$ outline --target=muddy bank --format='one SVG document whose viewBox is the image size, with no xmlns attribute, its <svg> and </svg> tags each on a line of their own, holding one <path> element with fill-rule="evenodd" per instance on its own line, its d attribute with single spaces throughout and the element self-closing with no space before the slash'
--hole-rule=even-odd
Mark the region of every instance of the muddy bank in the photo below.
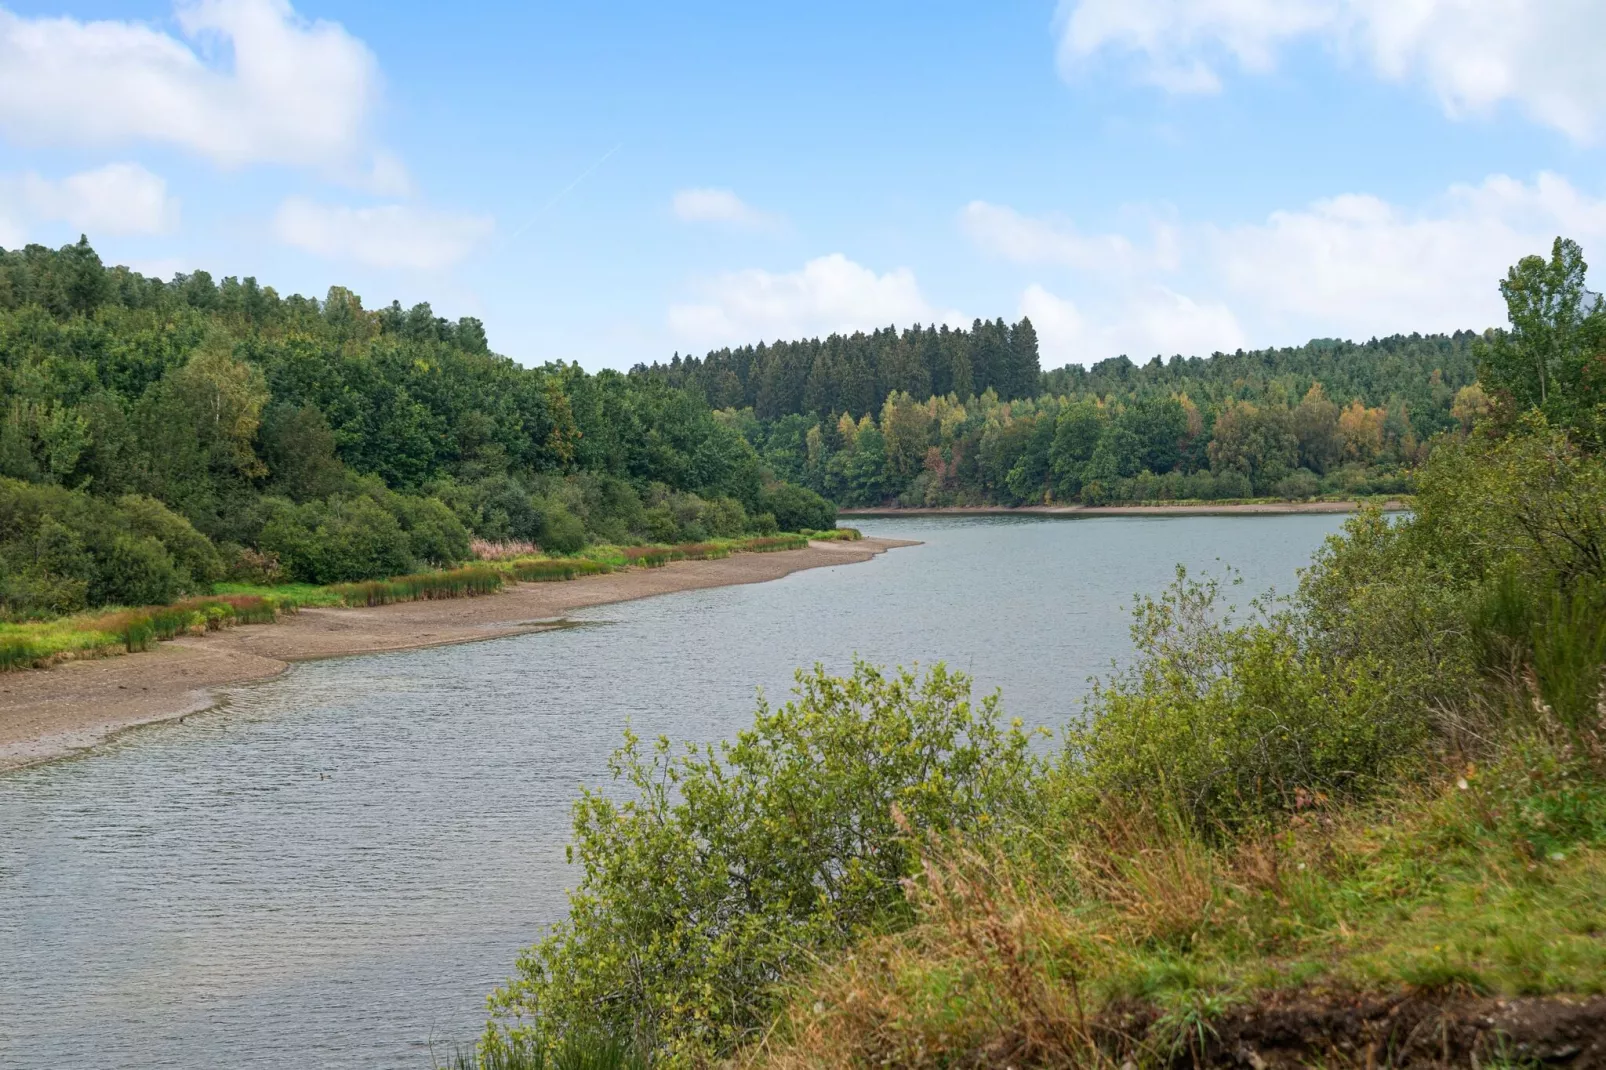
<svg viewBox="0 0 1606 1070">
<path fill-rule="evenodd" d="M 1244 1070 L 1292 1070 L 1303 1067 L 1406 1068 L 1553 1066 L 1579 1070 L 1606 1068 L 1606 997 L 1559 995 L 1506 999 L 1447 992 L 1401 992 L 1394 997 L 1286 992 L 1228 1010 L 1174 1049 L 1162 1065 L 1180 1068 L 1229 1067 Z M 1159 1013 L 1153 1008 L 1136 1008 L 1101 1020 L 1093 1029 L 1107 1046 L 1120 1051 L 1151 1034 Z"/>
<path fill-rule="evenodd" d="M 845 517 L 877 517 L 963 515 L 1040 515 L 1070 517 L 1087 516 L 1156 515 L 1320 514 L 1359 512 L 1364 503 L 1351 501 L 1315 501 L 1311 502 L 1277 502 L 1222 504 L 1201 503 L 1104 506 L 1059 505 L 1006 507 L 1002 506 L 881 508 L 841 509 L 839 515 Z M 1386 512 L 1406 511 L 1411 507 L 1402 500 L 1389 500 L 1380 507 Z"/>
<path fill-rule="evenodd" d="M 147 653 L 68 662 L 50 669 L 0 674 L 0 772 L 86 750 L 131 727 L 179 717 L 215 705 L 217 689 L 273 677 L 297 661 L 460 643 L 547 629 L 574 610 L 695 589 L 762 582 L 805 569 L 863 562 L 893 547 L 913 545 L 907 541 L 869 538 L 856 542 L 812 542 L 807 549 L 758 554 L 737 554 L 723 560 L 674 562 L 660 569 L 636 569 L 564 582 L 515 585 L 493 596 L 356 609 L 307 609 L 274 625 L 247 625 L 163 644 Z"/>
</svg>

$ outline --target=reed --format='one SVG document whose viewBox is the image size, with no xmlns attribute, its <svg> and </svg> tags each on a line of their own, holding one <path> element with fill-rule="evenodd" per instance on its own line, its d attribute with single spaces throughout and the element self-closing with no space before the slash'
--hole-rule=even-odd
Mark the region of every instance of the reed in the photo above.
<svg viewBox="0 0 1606 1070">
<path fill-rule="evenodd" d="M 830 530 L 804 533 L 813 541 L 859 541 L 864 537 L 858 529 L 839 527 Z"/>
<path fill-rule="evenodd" d="M 624 547 L 621 552 L 627 564 L 648 568 L 656 568 L 666 566 L 674 557 L 674 548 L 661 546 L 649 546 L 645 547 Z"/>
<path fill-rule="evenodd" d="M 614 571 L 613 567 L 603 562 L 584 559 L 536 559 L 513 561 L 507 570 L 517 582 L 540 582 L 567 581 L 582 576 L 605 574 Z"/>
<path fill-rule="evenodd" d="M 121 648 L 130 654 L 148 650 L 154 643 L 187 634 L 200 634 L 239 624 L 274 623 L 283 614 L 296 611 L 295 601 L 280 597 L 249 595 L 193 598 L 165 606 L 117 610 L 50 621 L 0 625 L 0 671 L 41 667 L 66 659 L 107 654 Z"/>
<path fill-rule="evenodd" d="M 787 534 L 775 536 L 759 537 L 748 539 L 739 544 L 739 552 L 758 553 L 783 551 L 806 548 L 809 542 L 809 536 L 802 534 Z"/>
<path fill-rule="evenodd" d="M 496 593 L 504 587 L 504 576 L 499 572 L 486 566 L 471 566 L 452 570 L 395 577 L 390 579 L 331 585 L 329 589 L 338 595 L 346 606 L 377 606 L 416 601 L 474 597 Z"/>
</svg>

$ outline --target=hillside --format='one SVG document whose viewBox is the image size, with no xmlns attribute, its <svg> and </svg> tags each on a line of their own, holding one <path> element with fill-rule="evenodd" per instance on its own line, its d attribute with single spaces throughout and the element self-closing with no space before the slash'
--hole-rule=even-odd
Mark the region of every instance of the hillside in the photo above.
<svg viewBox="0 0 1606 1070">
<path fill-rule="evenodd" d="M 634 369 L 633 378 L 682 386 L 722 411 L 776 472 L 844 506 L 1018 505 L 1077 501 L 1093 505 L 1137 501 L 1393 493 L 1407 490 L 1434 434 L 1468 426 L 1485 403 L 1475 381 L 1474 334 L 1395 336 L 1362 344 L 1319 339 L 1301 347 L 1153 360 L 1139 367 L 1124 356 L 1039 374 L 1036 333 L 1025 318 L 1012 327 L 978 320 L 971 331 L 914 327 L 728 350 Z"/>
<path fill-rule="evenodd" d="M 357 295 L 336 286 L 322 300 L 278 293 L 248 277 L 217 280 L 200 271 L 165 282 L 102 263 L 86 239 L 56 251 L 37 246 L 0 254 L 0 611 L 9 617 L 68 612 L 89 605 L 159 603 L 224 578 L 341 582 L 465 560 L 472 539 L 533 541 L 552 551 L 573 552 L 589 541 L 673 541 L 831 525 L 834 513 L 814 494 L 773 479 L 750 445 L 692 396 L 667 384 L 559 363 L 528 369 L 491 351 L 482 323 L 438 318 L 427 304 L 367 309 Z"/>
</svg>

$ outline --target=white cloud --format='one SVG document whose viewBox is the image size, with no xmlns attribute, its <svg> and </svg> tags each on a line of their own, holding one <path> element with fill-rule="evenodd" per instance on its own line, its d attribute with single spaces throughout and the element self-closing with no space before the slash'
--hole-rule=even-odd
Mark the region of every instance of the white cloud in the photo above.
<svg viewBox="0 0 1606 1070">
<path fill-rule="evenodd" d="M 171 232 L 178 224 L 179 202 L 168 194 L 165 180 L 135 163 L 115 163 L 53 181 L 33 173 L 0 179 L 0 216 L 5 217 L 0 229 L 0 246 L 13 247 L 24 243 L 30 224 L 62 222 L 81 232 L 93 234 L 157 234 Z"/>
<path fill-rule="evenodd" d="M 1174 258 L 1174 242 L 1169 226 L 1154 226 L 1154 245 L 1148 250 L 1141 249 L 1129 238 L 1120 234 L 1082 235 L 1071 222 L 1058 218 L 1033 218 L 1006 207 L 977 200 L 968 204 L 960 213 L 960 227 L 980 248 L 1011 261 L 1024 264 L 1057 264 L 1083 271 L 1128 272 L 1170 263 Z"/>
<path fill-rule="evenodd" d="M 366 46 L 335 23 L 301 19 L 286 0 L 180 0 L 174 11 L 185 41 L 141 23 L 122 21 L 82 21 L 69 17 L 23 17 L 0 8 L 0 130 L 25 143 L 101 146 L 143 141 L 175 145 L 226 166 L 273 163 L 314 168 L 356 181 L 394 189 L 400 182 L 394 158 L 372 154 L 367 124 L 381 91 L 378 64 Z"/>
<path fill-rule="evenodd" d="M 1589 246 L 1606 238 L 1606 201 L 1586 196 L 1558 175 L 1542 174 L 1531 184 L 1496 175 L 1478 186 L 1456 186 L 1423 210 L 1403 209 L 1368 195 L 1349 194 L 1318 202 L 1302 210 L 1274 212 L 1264 223 L 1228 228 L 1204 228 L 1200 234 L 1201 255 L 1230 290 L 1259 306 L 1266 322 L 1327 324 L 1330 332 L 1362 337 L 1396 332 L 1479 329 L 1505 322 L 1505 310 L 1496 285 L 1506 269 L 1524 255 L 1547 252 L 1555 235 L 1566 234 Z"/>
<path fill-rule="evenodd" d="M 672 199 L 672 210 L 676 218 L 683 222 L 724 224 L 752 230 L 774 230 L 782 224 L 780 218 L 757 209 L 745 202 L 731 190 L 712 188 L 695 188 L 676 191 Z"/>
<path fill-rule="evenodd" d="M 726 274 L 704 284 L 701 302 L 671 305 L 668 321 L 673 332 L 694 345 L 746 344 L 756 339 L 797 338 L 919 322 L 963 322 L 956 312 L 939 313 L 925 300 L 911 271 L 904 267 L 880 275 L 838 253 L 808 261 L 799 271 L 778 274 L 756 269 Z"/>
<path fill-rule="evenodd" d="M 459 261 L 492 232 L 494 224 L 489 217 L 455 213 L 438 212 L 407 205 L 394 204 L 358 208 L 320 204 L 301 198 L 289 198 L 281 204 L 272 227 L 281 242 L 330 259 L 351 261 L 385 269 L 435 270 L 447 267 Z"/>
<path fill-rule="evenodd" d="M 1220 69 L 1231 64 L 1255 74 L 1271 69 L 1281 48 L 1301 39 L 1315 39 L 1345 56 L 1360 59 L 1384 79 L 1423 82 L 1450 115 L 1482 112 L 1507 101 L 1517 104 L 1535 120 L 1579 140 L 1593 140 L 1606 121 L 1606 66 L 1598 62 L 1599 42 L 1606 38 L 1606 5 L 1596 0 L 1062 0 L 1059 15 L 1061 68 L 1069 74 L 1101 52 L 1124 53 L 1137 59 L 1144 78 L 1173 92 L 1211 92 L 1220 89 Z"/>
<path fill-rule="evenodd" d="M 1246 345 L 1246 335 L 1233 312 L 1220 301 L 1199 301 L 1156 285 L 1147 285 L 1129 294 L 1115 306 L 1101 305 L 1104 315 L 1092 322 L 1073 301 L 1059 297 L 1038 284 L 1030 285 L 1021 298 L 1020 313 L 1030 318 L 1038 332 L 1043 363 L 1049 367 L 1073 363 L 1091 364 L 1108 357 L 1124 354 L 1141 363 L 1154 355 L 1197 354 L 1234 350 Z"/>
<path fill-rule="evenodd" d="M 1124 352 L 1137 360 L 1159 353 L 1205 354 L 1217 349 L 1297 343 L 1319 335 L 1359 338 L 1399 333 L 1479 329 L 1504 323 L 1506 313 L 1496 285 L 1509 266 L 1525 255 L 1547 253 L 1556 234 L 1567 235 L 1606 257 L 1606 199 L 1585 194 L 1559 175 L 1545 173 L 1528 183 L 1497 174 L 1478 185 L 1457 185 L 1424 206 L 1408 209 L 1365 194 L 1345 194 L 1239 225 L 1185 224 L 1158 234 L 1147 243 L 1127 238 L 1136 272 L 1097 271 L 1097 264 L 1082 265 L 1070 300 L 1037 282 L 1027 288 L 1020 307 L 1038 325 L 1049 360 L 1095 361 Z M 1027 232 L 1048 224 L 1015 215 L 1011 219 Z M 1112 250 L 1126 246 L 1105 235 L 1104 242 Z M 1018 255 L 1021 263 L 1048 262 Z"/>
</svg>

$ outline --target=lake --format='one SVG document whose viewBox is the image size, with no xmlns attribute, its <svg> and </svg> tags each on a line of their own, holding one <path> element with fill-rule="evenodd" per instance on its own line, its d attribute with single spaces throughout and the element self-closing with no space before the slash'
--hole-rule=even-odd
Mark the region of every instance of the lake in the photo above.
<svg viewBox="0 0 1606 1070">
<path fill-rule="evenodd" d="M 756 688 L 781 701 L 799 665 L 847 669 L 855 653 L 884 664 L 942 661 L 973 674 L 981 690 L 1001 689 L 1006 714 L 1058 728 L 1078 716 L 1088 677 L 1129 656 L 1128 612 L 1134 592 L 1158 592 L 1180 561 L 1196 572 L 1232 564 L 1245 576 L 1239 604 L 1269 587 L 1292 591 L 1298 570 L 1344 518 L 1325 516 L 863 519 L 866 533 L 925 541 L 863 564 L 805 571 L 772 583 L 697 591 L 583 611 L 570 629 L 447 648 L 302 664 L 276 680 L 232 691 L 226 708 L 131 733 L 90 756 L 0 776 L 0 1066 L 15 1067 L 422 1069 L 481 1028 L 484 995 L 511 972 L 515 954 L 564 913 L 569 805 L 582 785 L 600 785 L 622 729 L 699 741 L 729 737 L 750 721 Z"/>
</svg>

